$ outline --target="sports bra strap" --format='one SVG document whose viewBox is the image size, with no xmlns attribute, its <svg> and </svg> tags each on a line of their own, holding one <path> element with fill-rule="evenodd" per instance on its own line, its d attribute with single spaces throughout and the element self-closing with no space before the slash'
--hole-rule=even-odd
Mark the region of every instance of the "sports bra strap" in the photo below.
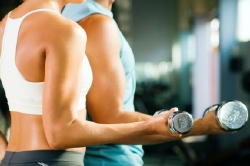
<svg viewBox="0 0 250 166">
<path fill-rule="evenodd" d="M 53 10 L 44 8 L 40 8 L 42 9 L 38 9 L 28 12 L 21 17 L 16 19 L 23 19 L 29 15 L 33 13 L 38 12 L 44 11 L 53 12 L 59 15 L 61 14 Z M 10 18 L 10 14 L 12 11 L 8 13 L 8 18 L 13 19 L 11 18 Z"/>
</svg>

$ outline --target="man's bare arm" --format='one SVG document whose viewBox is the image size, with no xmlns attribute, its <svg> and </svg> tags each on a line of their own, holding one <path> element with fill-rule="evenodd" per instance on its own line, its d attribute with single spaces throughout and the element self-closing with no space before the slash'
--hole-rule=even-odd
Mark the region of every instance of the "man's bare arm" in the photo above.
<svg viewBox="0 0 250 166">
<path fill-rule="evenodd" d="M 128 112 L 124 110 L 123 101 L 126 85 L 125 74 L 119 54 L 120 52 L 120 41 L 119 32 L 116 23 L 110 18 L 106 16 L 98 14 L 94 14 L 78 22 L 85 30 L 88 38 L 87 42 L 86 51 L 86 55 L 87 55 L 91 65 L 93 73 L 93 82 L 90 90 L 87 96 L 87 106 L 88 112 L 93 120 L 98 123 L 123 123 L 143 121 L 151 118 L 151 116 L 137 112 Z"/>
<path fill-rule="evenodd" d="M 78 22 L 86 31 L 88 38 L 86 49 L 86 55 L 87 55 L 93 70 L 93 84 L 87 96 L 87 106 L 88 112 L 94 122 L 103 123 L 123 123 L 143 121 L 150 119 L 152 116 L 137 112 L 127 112 L 124 108 L 123 103 L 123 99 L 125 88 L 125 76 L 123 67 L 119 56 L 120 48 L 120 42 L 117 25 L 111 18 L 98 14 L 94 14 Z M 213 116 L 209 114 L 204 118 L 195 120 L 193 130 L 183 137 L 198 135 L 218 133 L 223 132 L 217 125 Z M 164 142 L 178 139 L 180 138 L 156 135 L 147 136 L 138 138 L 133 138 L 119 141 L 118 144 L 151 144 Z"/>
</svg>

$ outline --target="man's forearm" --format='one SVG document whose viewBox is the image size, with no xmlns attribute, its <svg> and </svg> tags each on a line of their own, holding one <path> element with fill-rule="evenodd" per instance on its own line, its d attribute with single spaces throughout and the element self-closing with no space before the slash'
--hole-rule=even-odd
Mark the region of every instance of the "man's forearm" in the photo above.
<svg viewBox="0 0 250 166">
<path fill-rule="evenodd" d="M 158 135 L 152 135 L 140 137 L 132 138 L 124 140 L 120 140 L 119 142 L 114 142 L 117 144 L 139 144 L 146 145 L 157 144 L 166 142 L 170 141 L 179 140 L 179 139 L 191 136 L 194 136 L 208 134 L 210 133 L 210 129 L 209 128 L 204 126 L 204 123 L 202 119 L 197 119 L 193 121 L 195 122 L 194 123 L 193 128 L 189 133 L 182 135 L 182 137 L 181 138 L 175 137 L 166 136 Z"/>
<path fill-rule="evenodd" d="M 152 116 L 150 115 L 144 114 L 139 112 L 135 112 L 123 111 L 124 112 L 119 112 L 114 115 L 114 114 L 109 116 L 109 118 L 102 118 L 100 122 L 99 120 L 98 123 L 106 123 L 111 124 L 128 123 L 137 122 L 146 121 L 152 118 Z M 94 118 L 93 120 L 95 121 Z"/>
<path fill-rule="evenodd" d="M 127 112 L 124 114 L 128 114 L 124 116 L 129 116 L 129 118 L 133 120 L 135 122 L 142 121 L 146 121 L 150 119 L 151 118 L 153 117 L 150 115 L 149 115 L 135 111 L 136 112 Z M 122 116 L 121 118 L 123 118 Z"/>
<path fill-rule="evenodd" d="M 209 112 L 205 117 L 197 119 L 194 120 L 194 124 L 192 130 L 188 133 L 181 136 L 183 137 L 180 138 L 167 136 L 155 135 L 146 136 L 138 138 L 132 138 L 124 140 L 122 140 L 118 142 L 115 143 L 119 144 L 141 144 L 145 145 L 150 144 L 156 144 L 165 142 L 170 141 L 176 140 L 187 137 L 192 136 L 204 135 L 211 134 L 218 134 L 225 133 L 225 131 L 221 129 L 217 123 L 215 118 L 214 117 L 214 112 Z"/>
</svg>

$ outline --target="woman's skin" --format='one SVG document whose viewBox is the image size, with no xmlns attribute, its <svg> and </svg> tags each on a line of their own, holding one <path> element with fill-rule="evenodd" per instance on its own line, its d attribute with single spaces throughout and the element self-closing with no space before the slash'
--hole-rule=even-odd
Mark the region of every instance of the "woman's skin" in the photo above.
<svg viewBox="0 0 250 166">
<path fill-rule="evenodd" d="M 84 30 L 77 24 L 53 12 L 36 12 L 26 17 L 23 22 L 20 28 L 15 58 L 16 65 L 19 71 L 26 80 L 30 82 L 44 82 L 42 115 L 34 115 L 15 112 L 18 110 L 11 110 L 11 131 L 7 151 L 22 151 L 51 149 L 55 150 L 62 149 L 84 151 L 86 146 L 109 143 L 132 137 L 137 137 L 156 134 L 169 137 L 169 138 L 182 136 L 174 133 L 169 130 L 168 121 L 169 115 L 177 109 L 171 109 L 169 113 L 156 116 L 146 121 L 122 124 L 99 124 L 86 121 L 86 109 L 77 110 L 78 100 L 81 87 L 82 75 L 82 63 L 85 56 L 85 47 L 87 38 Z M 81 3 L 85 0 L 27 0 L 9 14 L 12 19 L 19 18 L 28 12 L 38 9 L 43 8 L 51 9 L 59 13 L 66 3 Z M 0 23 L 0 52 L 1 49 L 4 30 L 7 16 Z"/>
</svg>

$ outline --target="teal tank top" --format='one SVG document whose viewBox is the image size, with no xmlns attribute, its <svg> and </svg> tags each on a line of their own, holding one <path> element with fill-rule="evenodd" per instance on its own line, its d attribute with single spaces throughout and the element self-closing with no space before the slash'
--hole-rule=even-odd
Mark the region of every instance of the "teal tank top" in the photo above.
<svg viewBox="0 0 250 166">
<path fill-rule="evenodd" d="M 144 153 L 141 145 L 123 145 L 105 144 L 107 145 L 92 146 L 87 148 L 85 156 L 84 161 L 85 166 L 129 166 L 142 166 L 143 164 L 142 157 Z M 123 100 L 125 110 L 130 111 L 134 111 L 134 96 L 136 84 L 135 75 L 135 62 L 133 53 L 131 48 L 119 29 L 120 41 L 121 42 L 120 57 L 125 72 L 126 78 L 126 87 L 125 94 Z M 113 19 L 113 13 L 107 9 L 103 7 L 93 0 L 87 0 L 81 4 L 67 4 L 62 13 L 63 16 L 77 22 L 86 17 L 92 14 L 102 14 L 107 16 Z"/>
</svg>

